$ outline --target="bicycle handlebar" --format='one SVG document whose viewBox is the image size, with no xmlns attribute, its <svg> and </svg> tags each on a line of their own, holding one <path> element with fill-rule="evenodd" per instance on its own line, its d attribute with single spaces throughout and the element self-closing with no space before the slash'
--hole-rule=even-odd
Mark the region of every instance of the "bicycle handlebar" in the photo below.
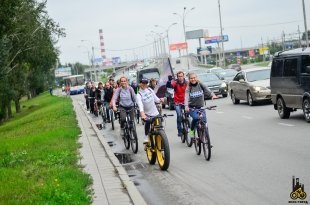
<svg viewBox="0 0 310 205">
<path fill-rule="evenodd" d="M 211 106 L 198 108 L 192 107 L 194 108 L 190 108 L 190 110 L 207 110 L 205 109 L 212 110 L 216 110 L 214 109 L 218 106 L 215 105 Z"/>
<path fill-rule="evenodd" d="M 147 117 L 147 119 L 141 119 L 145 122 L 150 121 L 150 122 L 155 118 L 166 118 L 171 116 L 175 116 L 172 114 L 162 114 L 164 115 L 160 115 L 152 117 Z"/>
</svg>

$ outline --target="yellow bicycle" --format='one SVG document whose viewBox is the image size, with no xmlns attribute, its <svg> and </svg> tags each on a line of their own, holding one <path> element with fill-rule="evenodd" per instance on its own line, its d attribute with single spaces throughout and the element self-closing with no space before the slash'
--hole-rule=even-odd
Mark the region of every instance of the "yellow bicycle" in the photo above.
<svg viewBox="0 0 310 205">
<path fill-rule="evenodd" d="M 145 121 L 151 124 L 150 129 L 148 136 L 149 138 L 149 142 L 145 144 L 145 149 L 148 161 L 152 165 L 156 163 L 156 159 L 161 170 L 166 170 L 169 168 L 170 160 L 170 151 L 168 139 L 164 130 L 164 128 L 162 124 L 164 118 L 169 116 L 173 116 L 174 115 L 169 115 L 163 114 L 165 115 L 160 115 L 146 119 L 148 120 Z"/>
</svg>

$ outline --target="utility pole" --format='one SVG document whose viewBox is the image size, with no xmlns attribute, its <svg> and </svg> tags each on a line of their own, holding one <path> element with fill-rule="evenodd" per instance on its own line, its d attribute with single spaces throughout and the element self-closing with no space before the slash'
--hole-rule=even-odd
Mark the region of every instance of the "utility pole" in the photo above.
<svg viewBox="0 0 310 205">
<path fill-rule="evenodd" d="M 224 49 L 223 34 L 222 22 L 221 15 L 220 0 L 218 0 L 219 15 L 220 21 L 220 29 L 221 39 L 222 53 L 223 67 L 225 67 L 225 54 Z"/>
<path fill-rule="evenodd" d="M 306 44 L 307 49 L 309 47 L 308 32 L 306 18 L 305 4 L 304 0 L 302 0 L 303 11 L 304 23 L 305 30 Z"/>
<path fill-rule="evenodd" d="M 299 44 L 299 48 L 301 48 L 302 47 L 301 42 L 300 32 L 299 25 L 298 26 L 298 34 Z"/>
</svg>

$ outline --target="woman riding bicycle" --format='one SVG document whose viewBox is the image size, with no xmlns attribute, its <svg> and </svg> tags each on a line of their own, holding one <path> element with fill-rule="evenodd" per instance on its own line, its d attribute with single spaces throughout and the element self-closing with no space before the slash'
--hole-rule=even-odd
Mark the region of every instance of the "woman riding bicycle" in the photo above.
<svg viewBox="0 0 310 205">
<path fill-rule="evenodd" d="M 114 94 L 111 102 L 112 102 L 113 109 L 115 112 L 117 111 L 116 102 L 119 102 L 120 119 L 121 125 L 121 135 L 125 134 L 124 133 L 124 126 L 126 119 L 127 113 L 125 112 L 130 110 L 130 118 L 132 119 L 132 123 L 134 123 L 133 118 L 134 120 L 134 111 L 133 107 L 135 106 L 136 98 L 134 91 L 131 86 L 128 85 L 128 81 L 126 77 L 124 77 L 124 76 L 120 78 L 120 87 L 116 89 L 115 94 Z"/>
<path fill-rule="evenodd" d="M 159 115 L 157 108 L 155 103 L 160 103 L 161 101 L 156 95 L 152 89 L 148 87 L 148 79 L 141 79 L 140 82 L 140 87 L 139 91 L 137 95 L 137 103 L 140 111 L 141 117 L 144 121 L 148 117 L 153 117 Z M 144 143 L 148 143 L 148 133 L 150 129 L 151 122 L 147 121 L 145 123 L 145 130 Z"/>
<path fill-rule="evenodd" d="M 186 89 L 185 94 L 185 108 L 186 112 L 190 112 L 189 113 L 192 118 L 192 121 L 189 133 L 189 137 L 193 138 L 194 136 L 194 131 L 196 124 L 198 120 L 198 114 L 197 110 L 194 110 L 200 108 L 204 106 L 204 96 L 205 94 L 213 98 L 211 100 L 219 98 L 209 89 L 209 88 L 198 81 L 197 76 L 195 73 L 190 73 L 189 76 L 189 83 Z M 203 117 L 205 122 L 207 122 L 206 115 L 205 111 L 203 111 Z M 195 109 L 190 109 L 191 108 L 195 108 Z"/>
</svg>

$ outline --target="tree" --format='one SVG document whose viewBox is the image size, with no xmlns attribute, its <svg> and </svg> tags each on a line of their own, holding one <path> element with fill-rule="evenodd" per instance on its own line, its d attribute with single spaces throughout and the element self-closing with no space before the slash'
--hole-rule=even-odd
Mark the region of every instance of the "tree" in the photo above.
<svg viewBox="0 0 310 205">
<path fill-rule="evenodd" d="M 65 36 L 63 29 L 49 17 L 46 11 L 46 2 L 38 2 L 34 0 L 2 0 L 0 10 L 0 68 L 0 87 L 10 89 L 0 89 L 0 100 L 1 110 L 0 119 L 6 119 L 11 116 L 10 101 L 14 100 L 17 113 L 20 111 L 19 99 L 24 95 L 30 92 L 33 96 L 44 91 L 53 80 L 53 72 L 59 53 L 55 46 L 59 37 Z"/>
</svg>

